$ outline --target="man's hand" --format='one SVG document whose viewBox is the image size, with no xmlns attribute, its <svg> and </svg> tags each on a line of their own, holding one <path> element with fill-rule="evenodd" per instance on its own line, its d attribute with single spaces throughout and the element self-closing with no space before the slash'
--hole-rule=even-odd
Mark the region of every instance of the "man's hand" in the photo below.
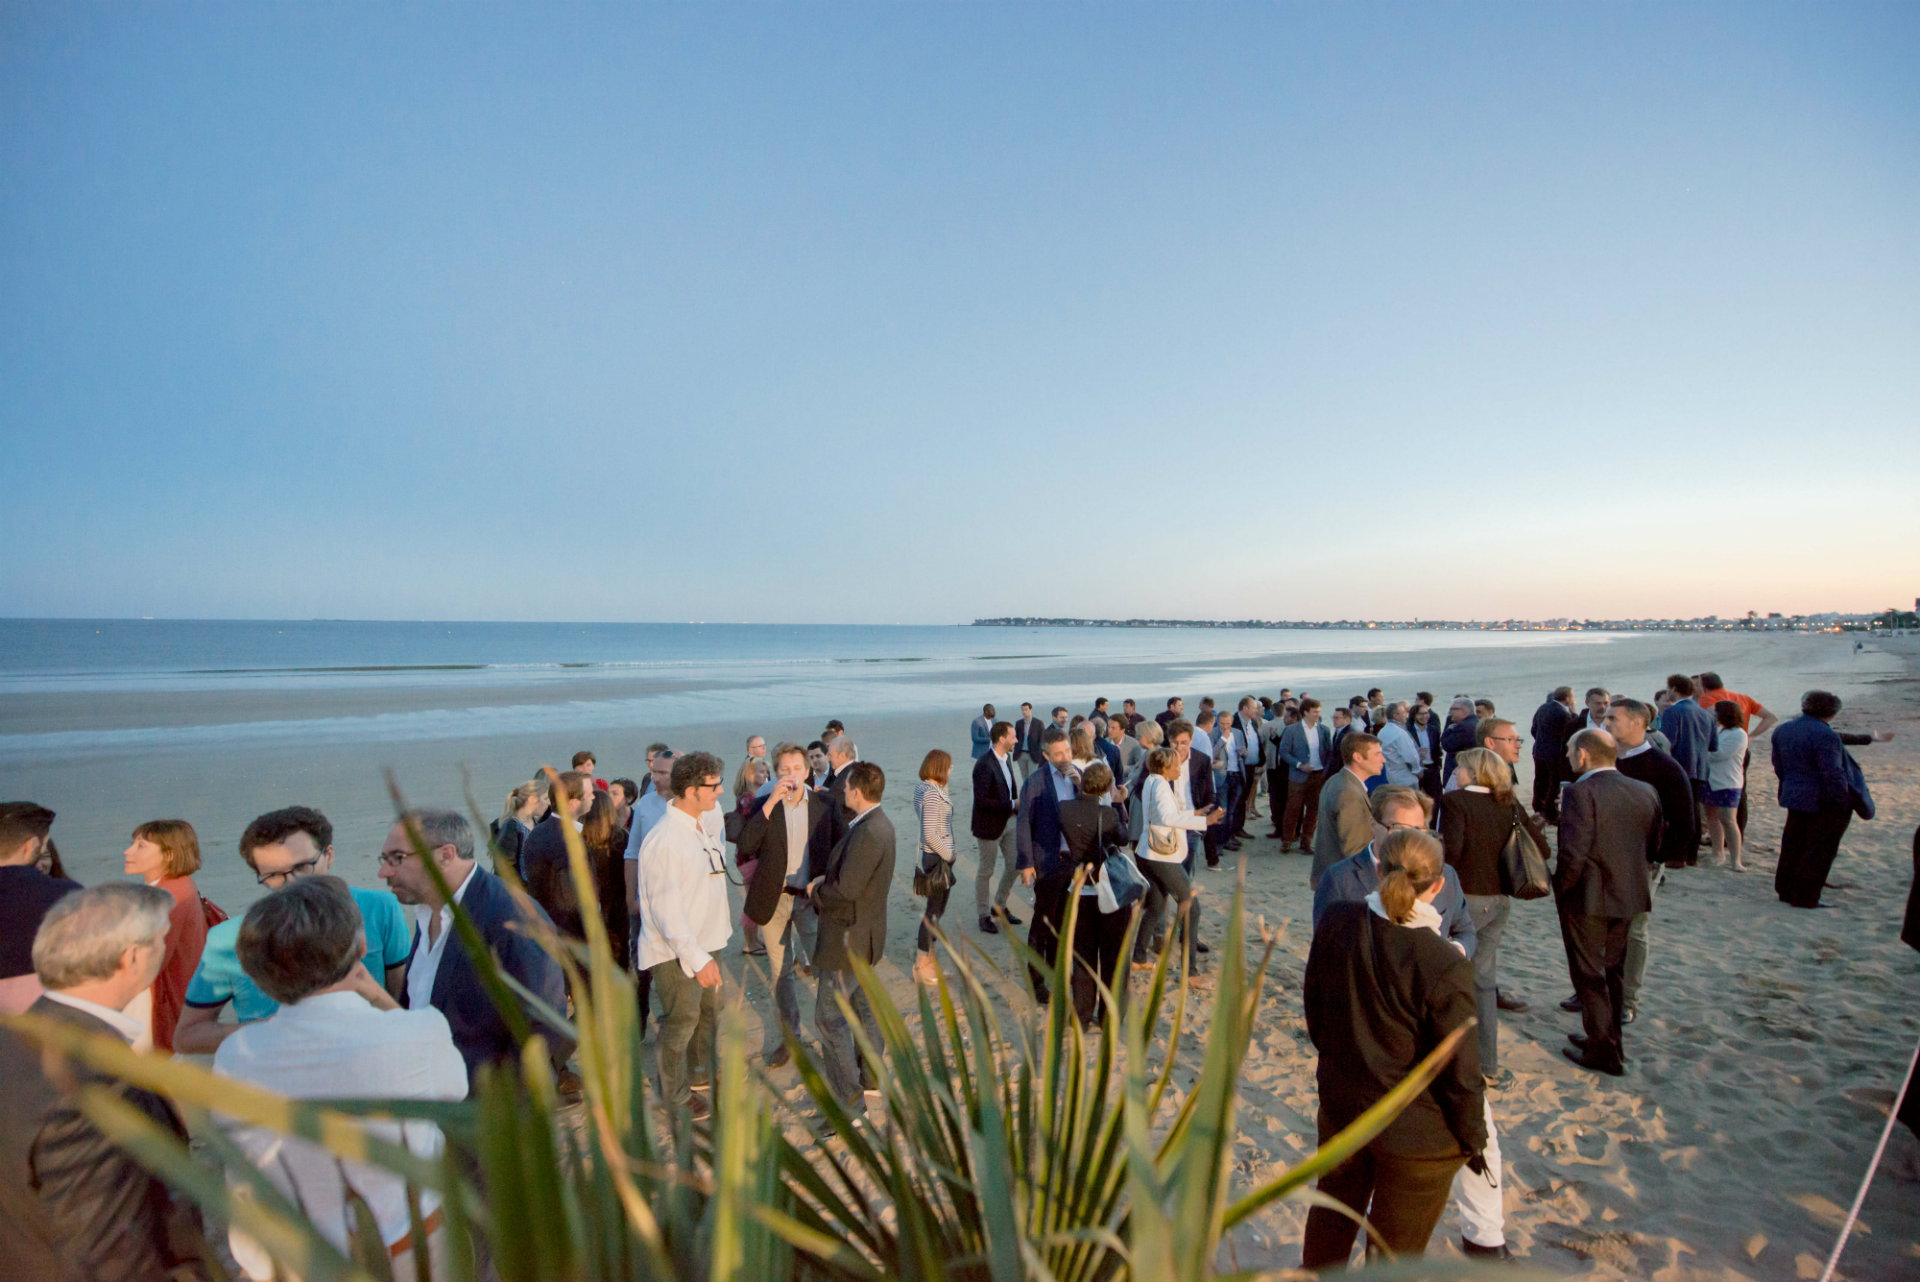
<svg viewBox="0 0 1920 1282">
<path fill-rule="evenodd" d="M 824 876 L 815 876 L 808 884 L 804 892 L 807 897 L 811 898 L 824 881 Z"/>
<path fill-rule="evenodd" d="M 721 971 L 716 960 L 710 959 L 708 963 L 697 972 L 694 977 L 697 983 L 704 988 L 718 988 L 722 982 Z"/>
<path fill-rule="evenodd" d="M 1020 871 L 1020 874 L 1023 885 L 1030 886 L 1034 883 L 1036 869 L 1029 867 Z"/>
<path fill-rule="evenodd" d="M 1873 740 L 1879 743 L 1883 743 L 1892 741 L 1894 737 L 1894 732 L 1890 730 L 1884 730 L 1873 733 Z"/>
<path fill-rule="evenodd" d="M 352 991 L 362 997 L 377 1009 L 386 1010 L 399 1009 L 399 1004 L 380 982 L 376 980 L 363 964 L 355 963 L 348 977 Z"/>
</svg>

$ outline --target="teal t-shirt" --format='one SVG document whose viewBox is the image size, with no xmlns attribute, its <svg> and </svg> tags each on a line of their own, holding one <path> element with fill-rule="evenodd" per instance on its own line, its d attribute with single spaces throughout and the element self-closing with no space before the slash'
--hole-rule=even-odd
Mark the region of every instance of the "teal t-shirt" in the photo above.
<svg viewBox="0 0 1920 1282">
<path fill-rule="evenodd" d="M 237 939 L 242 919 L 236 916 L 209 929 L 199 964 L 185 992 L 186 1006 L 218 1008 L 231 1000 L 238 1022 L 247 1023 L 270 1017 L 278 1008 L 278 1003 L 261 991 L 243 971 L 237 957 Z M 362 915 L 368 950 L 363 963 L 376 981 L 384 985 L 386 968 L 406 962 L 411 946 L 411 933 L 400 905 L 390 892 L 350 886 L 350 891 Z"/>
</svg>

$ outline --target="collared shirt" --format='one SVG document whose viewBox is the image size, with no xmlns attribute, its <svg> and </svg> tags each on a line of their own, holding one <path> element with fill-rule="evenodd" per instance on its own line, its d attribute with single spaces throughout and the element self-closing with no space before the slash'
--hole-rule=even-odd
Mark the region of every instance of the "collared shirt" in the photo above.
<svg viewBox="0 0 1920 1282">
<path fill-rule="evenodd" d="M 443 905 L 436 911 L 423 904 L 415 906 L 416 941 L 412 961 L 407 973 L 407 993 L 409 1010 L 422 1010 L 430 1007 L 433 988 L 450 934 L 453 917 L 451 906 Z M 465 891 L 471 883 L 474 869 L 470 869 L 454 892 L 453 903 L 461 902 Z M 429 926 L 437 914 L 438 920 L 438 937 L 430 935 Z"/>
<path fill-rule="evenodd" d="M 787 882 L 800 885 L 795 879 L 802 875 L 807 855 L 810 809 L 806 796 L 795 799 L 789 799 L 780 803 L 784 819 L 787 853 Z"/>
<path fill-rule="evenodd" d="M 1227 770 L 1237 770 L 1241 768 L 1242 762 L 1242 755 L 1238 735 L 1229 730 L 1221 739 L 1223 749 L 1224 765 Z"/>
<path fill-rule="evenodd" d="M 214 1073 L 295 1099 L 378 1098 L 457 1101 L 466 1097 L 467 1069 L 442 1012 L 430 1006 L 407 1010 L 379 1011 L 356 993 L 316 993 L 230 1035 L 214 1055 Z M 246 1126 L 231 1126 L 233 1139 L 262 1172 L 303 1209 L 306 1218 L 335 1248 L 346 1251 L 353 1218 L 345 1197 L 348 1185 L 367 1202 L 384 1242 L 391 1246 L 410 1231 L 405 1179 L 377 1166 L 336 1157 L 313 1141 Z M 440 1129 L 426 1120 L 357 1122 L 366 1133 L 433 1161 L 445 1146 Z M 229 1233 L 236 1261 L 252 1277 L 273 1276 L 272 1260 L 259 1245 L 236 1228 Z M 439 1205 L 439 1195 L 422 1189 L 419 1210 L 424 1217 Z"/>
<path fill-rule="evenodd" d="M 648 793 L 635 803 L 629 829 L 629 839 L 623 856 L 626 860 L 636 860 L 641 846 L 648 832 L 665 814 L 670 807 L 670 798 L 657 791 Z"/>
<path fill-rule="evenodd" d="M 1078 771 L 1071 763 L 1065 773 L 1049 765 L 1048 772 L 1053 788 L 1053 792 L 1057 802 L 1064 803 L 1073 799 L 1078 795 Z M 1060 843 L 1060 848 L 1063 852 L 1069 848 L 1063 832 Z"/>
<path fill-rule="evenodd" d="M 994 756 L 1008 788 L 1009 796 L 1015 795 L 1013 778 L 1007 755 L 995 751 Z"/>
<path fill-rule="evenodd" d="M 1316 771 L 1323 768 L 1320 752 L 1320 742 L 1318 734 L 1319 724 L 1307 725 L 1303 724 L 1309 753 L 1307 767 L 1311 771 Z"/>
<path fill-rule="evenodd" d="M 1576 782 L 1583 782 L 1599 773 L 1616 770 L 1615 766 L 1608 765 L 1606 766 L 1597 766 L 1589 769 L 1581 774 Z"/>
<path fill-rule="evenodd" d="M 1216 755 L 1213 745 L 1213 739 L 1210 733 L 1196 727 L 1192 734 L 1192 750 L 1212 758 Z"/>
<path fill-rule="evenodd" d="M 678 807 L 670 807 L 664 819 L 651 830 L 639 853 L 638 893 L 641 921 L 636 964 L 643 969 L 676 959 L 687 977 L 694 977 L 731 938 L 733 916 L 729 910 L 724 844 L 710 831 L 705 815 L 693 816 Z"/>
<path fill-rule="evenodd" d="M 125 1013 L 91 1001 L 71 996 L 63 992 L 47 990 L 43 993 L 49 999 L 94 1017 L 106 1023 L 130 1043 L 147 1035 L 148 1029 L 142 1021 Z"/>
<path fill-rule="evenodd" d="M 1653 750 L 1655 744 L 1649 739 L 1636 746 L 1629 748 L 1620 748 L 1617 754 L 1617 760 L 1625 760 Z"/>
</svg>

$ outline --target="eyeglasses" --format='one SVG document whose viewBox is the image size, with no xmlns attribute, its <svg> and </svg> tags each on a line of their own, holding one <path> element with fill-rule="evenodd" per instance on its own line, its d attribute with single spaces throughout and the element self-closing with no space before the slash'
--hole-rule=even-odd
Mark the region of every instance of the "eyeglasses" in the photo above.
<svg viewBox="0 0 1920 1282">
<path fill-rule="evenodd" d="M 1524 737 L 1513 735 L 1507 735 L 1505 736 L 1489 736 L 1489 742 L 1517 743 L 1525 742 Z"/>
<path fill-rule="evenodd" d="M 744 886 L 744 879 L 736 879 L 726 867 L 724 855 L 724 847 L 718 844 L 709 843 L 703 835 L 703 850 L 708 859 L 710 875 L 723 876 L 731 885 Z"/>
<path fill-rule="evenodd" d="M 1400 822 L 1383 824 L 1389 833 L 1401 831 L 1425 831 L 1425 824 L 1412 824 Z"/>
<path fill-rule="evenodd" d="M 413 852 L 408 850 L 400 851 L 382 851 L 378 857 L 378 863 L 382 868 L 397 869 Z"/>
<path fill-rule="evenodd" d="M 260 886 L 272 889 L 280 888 L 289 881 L 312 873 L 320 861 L 320 855 L 296 864 L 282 871 L 257 875 L 257 882 Z"/>
</svg>

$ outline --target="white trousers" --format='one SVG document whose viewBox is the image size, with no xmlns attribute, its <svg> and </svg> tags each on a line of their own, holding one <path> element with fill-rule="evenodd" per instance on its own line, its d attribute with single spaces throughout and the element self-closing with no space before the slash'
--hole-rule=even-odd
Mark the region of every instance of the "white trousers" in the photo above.
<svg viewBox="0 0 1920 1282">
<path fill-rule="evenodd" d="M 1486 1104 L 1487 1147 L 1484 1151 L 1488 1173 L 1484 1176 L 1463 1167 L 1456 1173 L 1451 1199 L 1459 1212 L 1465 1239 L 1478 1246 L 1497 1247 L 1504 1244 L 1503 1174 L 1501 1153 L 1489 1100 Z"/>
</svg>

